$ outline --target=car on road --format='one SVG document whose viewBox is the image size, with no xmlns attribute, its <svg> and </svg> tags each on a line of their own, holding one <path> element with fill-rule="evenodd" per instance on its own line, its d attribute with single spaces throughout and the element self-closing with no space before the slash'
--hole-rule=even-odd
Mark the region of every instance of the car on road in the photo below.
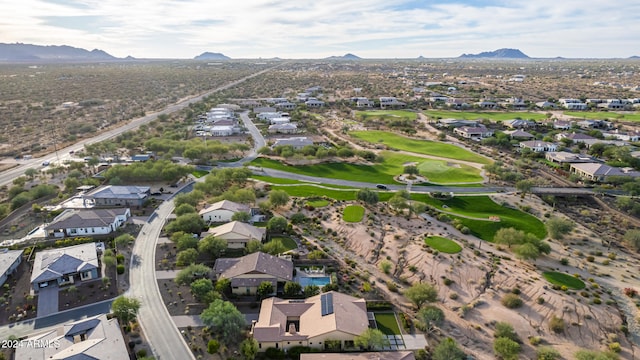
<svg viewBox="0 0 640 360">
<path fill-rule="evenodd" d="M 388 187 L 386 185 L 382 184 L 378 184 L 377 183 L 376 188 L 383 190 L 388 190 Z"/>
<path fill-rule="evenodd" d="M 48 161 L 44 161 L 42 164 L 42 166 L 46 166 L 50 165 L 50 162 Z"/>
</svg>

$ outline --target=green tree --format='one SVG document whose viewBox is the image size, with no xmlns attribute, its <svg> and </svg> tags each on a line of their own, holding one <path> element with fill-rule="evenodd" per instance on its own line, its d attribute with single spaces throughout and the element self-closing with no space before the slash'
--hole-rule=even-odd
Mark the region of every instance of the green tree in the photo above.
<svg viewBox="0 0 640 360">
<path fill-rule="evenodd" d="M 135 239 L 132 235 L 128 234 L 124 234 L 117 236 L 114 240 L 115 246 L 120 249 L 134 242 L 136 240 Z"/>
<path fill-rule="evenodd" d="M 242 222 L 247 223 L 251 220 L 251 215 L 247 212 L 243 211 L 239 211 L 239 212 L 234 213 L 231 218 L 232 221 L 238 221 Z"/>
<path fill-rule="evenodd" d="M 206 253 L 216 259 L 220 257 L 224 252 L 227 248 L 228 244 L 226 240 L 221 238 L 216 237 L 212 235 L 207 236 L 198 243 L 198 251 L 201 253 Z"/>
<path fill-rule="evenodd" d="M 426 332 L 431 334 L 435 329 L 443 324 L 445 318 L 445 314 L 440 308 L 433 306 L 425 306 L 418 311 L 417 316 L 418 321 L 423 325 Z"/>
<path fill-rule="evenodd" d="M 404 167 L 404 171 L 402 171 L 406 174 L 414 175 L 418 175 L 419 174 L 419 170 L 417 166 L 413 165 L 407 165 L 405 166 Z"/>
<path fill-rule="evenodd" d="M 196 262 L 198 255 L 199 255 L 198 250 L 191 248 L 178 252 L 176 258 L 176 264 L 179 266 L 184 266 L 192 264 Z"/>
<path fill-rule="evenodd" d="M 320 292 L 320 288 L 316 285 L 308 285 L 304 287 L 303 292 L 305 298 L 311 297 L 319 294 Z"/>
<path fill-rule="evenodd" d="M 567 234 L 571 232 L 575 228 L 575 223 L 569 220 L 554 216 L 549 219 L 546 223 L 546 227 L 550 237 L 553 239 L 561 239 Z"/>
<path fill-rule="evenodd" d="M 274 288 L 273 284 L 269 281 L 265 281 L 261 283 L 260 284 L 257 289 L 257 294 L 260 299 L 264 299 L 268 297 L 270 295 L 274 293 Z"/>
<path fill-rule="evenodd" d="M 364 348 L 368 350 L 379 349 L 389 345 L 389 341 L 386 337 L 381 331 L 377 329 L 367 328 L 363 333 L 355 337 L 354 344 L 359 347 Z"/>
<path fill-rule="evenodd" d="M 274 208 L 278 208 L 283 206 L 287 204 L 289 200 L 289 196 L 286 191 L 282 190 L 271 190 L 269 193 L 269 201 L 272 207 Z"/>
<path fill-rule="evenodd" d="M 248 254 L 254 253 L 262 250 L 262 243 L 258 240 L 250 240 L 247 244 L 245 248 L 245 253 Z"/>
<path fill-rule="evenodd" d="M 178 251 L 182 251 L 188 249 L 197 249 L 198 247 L 198 243 L 199 243 L 198 239 L 193 236 L 190 234 L 185 234 L 179 238 L 177 243 L 177 247 Z"/>
<path fill-rule="evenodd" d="M 245 317 L 232 303 L 218 299 L 217 299 L 210 303 L 208 308 L 203 311 L 200 317 L 204 324 L 215 331 L 226 344 L 231 344 L 236 343 L 240 336 L 245 325 Z"/>
<path fill-rule="evenodd" d="M 385 274 L 389 274 L 391 270 L 392 266 L 392 263 L 386 260 L 384 260 L 379 264 L 380 268 Z"/>
<path fill-rule="evenodd" d="M 125 325 L 135 320 L 140 307 L 140 302 L 138 299 L 121 296 L 115 299 L 112 303 L 111 308 L 113 313 L 118 319 L 121 325 Z"/>
<path fill-rule="evenodd" d="M 640 250 L 640 230 L 636 229 L 630 229 L 625 233 L 624 238 L 625 243 L 637 251 Z"/>
<path fill-rule="evenodd" d="M 416 308 L 421 308 L 423 304 L 437 301 L 438 291 L 432 284 L 424 283 L 419 283 L 421 284 L 416 284 L 404 291 L 404 296 L 416 306 Z"/>
<path fill-rule="evenodd" d="M 244 356 L 245 360 L 254 360 L 259 352 L 259 348 L 258 343 L 255 339 L 251 338 L 247 338 L 249 339 L 244 339 L 240 345 L 240 351 L 243 356 Z"/>
<path fill-rule="evenodd" d="M 508 338 L 504 337 L 499 337 L 494 340 L 493 348 L 495 354 L 499 357 L 504 360 L 518 360 L 518 355 L 521 349 L 520 344 Z"/>
<path fill-rule="evenodd" d="M 530 193 L 534 185 L 534 183 L 530 180 L 521 180 L 516 182 L 515 186 L 517 190 L 521 192 L 523 197 L 528 193 Z"/>
<path fill-rule="evenodd" d="M 504 322 L 497 322 L 495 325 L 494 337 L 496 338 L 505 337 L 517 342 L 519 342 L 519 338 L 517 334 L 511 324 Z"/>
<path fill-rule="evenodd" d="M 230 293 L 231 289 L 231 283 L 230 279 L 224 278 L 219 278 L 216 282 L 215 284 L 215 288 L 218 292 L 226 294 Z"/>
<path fill-rule="evenodd" d="M 187 203 L 183 203 L 175 208 L 175 211 L 174 211 L 177 216 L 179 216 L 190 213 L 197 213 L 196 208 L 192 205 Z"/>
<path fill-rule="evenodd" d="M 184 285 L 188 285 L 192 283 L 194 279 L 201 277 L 207 277 L 212 269 L 202 264 L 191 264 L 178 272 L 177 276 L 174 280 L 177 284 Z"/>
<path fill-rule="evenodd" d="M 283 217 L 281 217 L 277 216 L 272 218 L 268 221 L 266 229 L 267 228 L 271 233 L 283 233 L 287 230 L 288 224 L 287 220 Z"/>
<path fill-rule="evenodd" d="M 618 355 L 612 352 L 604 352 L 589 350 L 580 350 L 575 353 L 575 360 L 615 360 L 620 359 Z"/>
<path fill-rule="evenodd" d="M 495 233 L 494 238 L 494 242 L 497 244 L 502 244 L 507 245 L 510 249 L 512 245 L 521 244 L 526 241 L 526 234 L 521 230 L 517 230 L 514 228 L 501 228 Z"/>
<path fill-rule="evenodd" d="M 214 290 L 213 282 L 209 279 L 202 278 L 204 279 L 198 279 L 192 282 L 190 286 L 191 291 L 195 298 L 201 301 L 212 291 Z"/>
<path fill-rule="evenodd" d="M 276 238 L 268 242 L 262 246 L 262 251 L 269 254 L 273 255 L 277 255 L 283 253 L 287 250 L 282 241 L 281 240 Z"/>
<path fill-rule="evenodd" d="M 198 213 L 188 213 L 183 215 L 179 216 L 173 221 L 167 224 L 166 227 L 167 232 L 172 233 L 178 231 L 182 231 L 188 233 L 194 233 L 199 234 L 205 227 L 205 223 Z"/>
<path fill-rule="evenodd" d="M 459 348 L 454 339 L 450 338 L 446 338 L 439 343 L 434 349 L 432 357 L 432 360 L 466 360 L 466 354 Z"/>
<path fill-rule="evenodd" d="M 539 360 L 551 360 L 562 359 L 561 355 L 558 351 L 551 347 L 545 346 L 541 347 L 536 350 L 536 359 Z"/>
<path fill-rule="evenodd" d="M 285 283 L 284 288 L 284 293 L 285 295 L 290 297 L 299 295 L 301 293 L 302 289 L 301 285 L 299 283 L 291 281 L 289 281 Z"/>
<path fill-rule="evenodd" d="M 33 168 L 28 168 L 30 169 L 25 170 L 24 174 L 26 175 L 29 180 L 33 180 L 38 174 L 38 170 L 37 170 Z"/>
<path fill-rule="evenodd" d="M 379 197 L 378 193 L 372 190 L 367 188 L 364 188 L 357 191 L 357 199 L 366 203 L 367 204 L 371 205 L 375 205 L 379 201 Z"/>
</svg>

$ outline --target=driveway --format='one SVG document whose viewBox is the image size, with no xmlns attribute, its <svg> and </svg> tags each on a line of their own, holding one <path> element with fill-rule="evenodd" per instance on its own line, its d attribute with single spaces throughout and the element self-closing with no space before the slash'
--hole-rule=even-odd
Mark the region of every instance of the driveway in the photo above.
<svg viewBox="0 0 640 360">
<path fill-rule="evenodd" d="M 53 314 L 58 312 L 59 304 L 59 298 L 58 294 L 59 288 L 56 286 L 51 286 L 40 289 L 38 293 L 37 318 L 40 318 L 48 315 Z"/>
</svg>

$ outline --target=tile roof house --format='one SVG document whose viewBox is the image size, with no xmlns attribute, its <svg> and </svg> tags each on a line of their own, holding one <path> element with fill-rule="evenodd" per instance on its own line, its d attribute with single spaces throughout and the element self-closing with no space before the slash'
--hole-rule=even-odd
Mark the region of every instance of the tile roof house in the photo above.
<svg viewBox="0 0 640 360">
<path fill-rule="evenodd" d="M 341 348 L 354 348 L 354 339 L 365 331 L 369 326 L 365 300 L 337 292 L 332 291 L 301 300 L 286 300 L 274 297 L 263 300 L 257 322 L 252 324 L 251 333 L 263 352 L 270 347 L 285 349 L 295 346 L 307 346 L 320 349 L 325 348 L 327 339 L 339 342 Z"/>
<path fill-rule="evenodd" d="M 236 249 L 239 248 L 245 248 L 249 241 L 254 240 L 263 241 L 265 238 L 266 230 L 263 228 L 259 228 L 249 224 L 238 221 L 234 221 L 209 229 L 205 235 L 205 236 L 212 235 L 219 238 L 225 239 L 227 242 L 227 247 Z"/>
<path fill-rule="evenodd" d="M 229 222 L 234 214 L 238 212 L 245 212 L 250 213 L 251 211 L 250 207 L 244 204 L 234 202 L 227 200 L 223 200 L 210 205 L 199 211 L 199 215 L 202 217 L 205 222 L 212 222 L 216 223 Z"/>
<path fill-rule="evenodd" d="M 552 162 L 561 163 L 577 163 L 594 162 L 594 158 L 588 155 L 571 153 L 569 152 L 562 151 L 558 152 L 547 152 L 545 155 L 545 159 Z"/>
<path fill-rule="evenodd" d="M 291 145 L 294 149 L 298 150 L 303 148 L 306 146 L 313 145 L 313 141 L 312 140 L 307 138 L 308 137 L 295 137 L 291 138 L 281 139 L 276 139 L 275 143 L 272 145 L 272 149 L 278 146 L 286 146 Z"/>
<path fill-rule="evenodd" d="M 531 139 L 535 138 L 535 136 L 527 132 L 520 129 L 516 129 L 518 130 L 507 131 L 503 132 L 508 135 L 513 139 Z"/>
<path fill-rule="evenodd" d="M 305 100 L 305 105 L 310 108 L 317 108 L 322 107 L 326 104 L 324 103 L 326 102 L 315 99 L 310 99 L 306 101 Z"/>
<path fill-rule="evenodd" d="M 520 142 L 520 147 L 523 149 L 528 149 L 534 152 L 539 152 L 556 151 L 557 149 L 557 144 L 553 143 L 546 142 L 542 141 L 535 140 L 531 141 L 528 141 Z"/>
<path fill-rule="evenodd" d="M 374 352 L 352 353 L 353 352 L 345 353 L 306 353 L 300 354 L 300 360 L 415 360 L 415 354 L 411 351 L 387 351 L 385 352 Z"/>
<path fill-rule="evenodd" d="M 271 125 L 268 128 L 268 132 L 271 133 L 276 133 L 293 134 L 297 132 L 298 131 L 297 124 L 293 123 L 285 123 L 281 124 L 277 124 Z"/>
<path fill-rule="evenodd" d="M 72 284 L 77 280 L 85 281 L 98 278 L 99 265 L 98 260 L 97 251 L 95 243 L 86 243 L 84 244 L 63 248 L 40 251 L 36 253 L 30 282 L 35 292 L 38 292 L 40 288 L 58 285 Z"/>
<path fill-rule="evenodd" d="M 23 250 L 9 250 L 5 248 L 5 249 L 0 250 L 0 287 L 4 284 L 10 275 L 14 273 L 22 262 Z"/>
<path fill-rule="evenodd" d="M 612 176 L 629 177 L 636 178 L 640 177 L 640 173 L 631 168 L 622 168 L 612 167 L 608 165 L 599 163 L 574 163 L 570 165 L 570 172 L 575 174 L 585 179 L 593 181 L 604 182 L 608 181 L 608 178 Z"/>
<path fill-rule="evenodd" d="M 85 236 L 108 235 L 120 228 L 131 216 L 130 208 L 113 208 L 111 209 L 68 209 L 59 215 L 48 224 L 44 229 L 47 238 L 59 238 L 79 236 Z"/>
<path fill-rule="evenodd" d="M 503 125 L 512 129 L 523 128 L 527 128 L 534 127 L 537 125 L 535 121 L 519 119 L 513 119 L 511 120 L 507 120 L 502 122 Z"/>
<path fill-rule="evenodd" d="M 93 200 L 95 205 L 96 206 L 142 206 L 150 195 L 150 187 L 144 186 L 120 186 L 109 185 L 100 187 L 84 195 L 84 199 Z"/>
<path fill-rule="evenodd" d="M 558 134 L 555 136 L 556 140 L 561 140 L 565 138 L 577 143 L 578 142 L 583 142 L 586 140 L 595 140 L 596 138 L 592 136 L 586 134 L 573 132 L 573 133 L 566 134 L 568 133 L 562 133 Z"/>
<path fill-rule="evenodd" d="M 470 127 L 472 126 L 464 126 L 453 129 L 454 133 L 468 139 L 480 139 L 492 136 L 493 135 L 493 131 L 480 124 L 481 125 Z"/>
<path fill-rule="evenodd" d="M 116 360 L 129 359 L 127 344 L 124 339 L 116 318 L 108 319 L 106 314 L 96 316 L 69 323 L 29 336 L 23 340 L 25 346 L 17 346 L 15 352 L 15 359 L 37 359 L 94 360 L 98 359 L 105 360 Z M 42 346 L 32 346 L 38 343 Z"/>
<path fill-rule="evenodd" d="M 261 252 L 257 252 L 238 258 L 218 258 L 215 263 L 213 269 L 216 279 L 225 278 L 230 280 L 233 293 L 239 295 L 252 295 L 257 293 L 258 286 L 263 282 L 271 282 L 275 290 L 283 288 L 284 283 L 293 279 L 293 263 L 289 260 L 284 259 Z"/>
</svg>

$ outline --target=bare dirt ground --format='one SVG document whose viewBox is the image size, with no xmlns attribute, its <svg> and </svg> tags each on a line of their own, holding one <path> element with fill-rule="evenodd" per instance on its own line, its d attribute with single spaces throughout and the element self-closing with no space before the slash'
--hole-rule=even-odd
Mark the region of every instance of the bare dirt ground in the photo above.
<svg viewBox="0 0 640 360">
<path fill-rule="evenodd" d="M 635 321 L 637 310 L 633 302 L 621 293 L 623 288 L 638 283 L 635 277 L 639 262 L 636 256 L 617 250 L 607 249 L 596 234 L 581 225 L 572 234 L 561 242 L 555 240 L 551 242 L 553 250 L 551 255 L 540 258 L 533 264 L 516 260 L 513 254 L 494 245 L 460 233 L 451 226 L 432 219 L 430 223 L 423 219 L 395 215 L 383 204 L 368 208 L 363 221 L 355 224 L 342 222 L 341 209 L 347 204 L 338 201 L 331 206 L 306 212 L 308 216 L 324 218 L 320 225 L 324 232 L 308 230 L 306 239 L 318 245 L 337 259 L 353 259 L 358 263 L 355 271 L 369 273 L 381 294 L 408 310 L 406 299 L 388 289 L 385 283 L 390 281 L 403 287 L 407 284 L 421 281 L 436 283 L 439 289 L 441 304 L 446 313 L 447 322 L 442 331 L 447 336 L 452 336 L 471 354 L 480 359 L 493 359 L 492 343 L 495 321 L 504 321 L 512 324 L 522 340 L 523 358 L 535 358 L 535 347 L 529 344 L 527 337 L 537 336 L 543 339 L 543 344 L 553 346 L 566 358 L 572 358 L 576 351 L 584 348 L 604 350 L 611 341 L 619 342 L 624 350 L 620 354 L 622 359 L 631 359 L 637 356 L 637 346 L 631 343 L 620 330 L 625 320 L 629 321 L 630 336 L 637 335 L 638 331 Z M 579 276 L 588 286 L 580 291 L 555 290 L 542 276 L 542 271 L 558 271 Z M 436 254 L 422 245 L 426 234 L 439 235 L 454 239 L 464 247 L 460 254 Z M 523 198 L 513 195 L 501 194 L 493 197 L 498 203 L 506 202 L 514 206 L 529 206 L 533 214 L 540 216 L 554 210 L 535 196 Z M 502 297 L 517 287 L 524 305 L 516 309 L 508 309 L 501 304 Z M 549 329 L 549 320 L 554 316 L 562 318 L 566 325 L 564 332 L 556 333 Z M 382 261 L 390 261 L 395 265 L 388 276 L 379 269 Z M 559 264 L 562 257 L 570 260 L 567 266 Z M 613 260 L 608 257 L 609 252 L 617 252 L 617 257 Z M 445 285 L 445 278 L 453 281 L 449 286 Z M 597 297 L 602 304 L 594 303 Z"/>
</svg>

